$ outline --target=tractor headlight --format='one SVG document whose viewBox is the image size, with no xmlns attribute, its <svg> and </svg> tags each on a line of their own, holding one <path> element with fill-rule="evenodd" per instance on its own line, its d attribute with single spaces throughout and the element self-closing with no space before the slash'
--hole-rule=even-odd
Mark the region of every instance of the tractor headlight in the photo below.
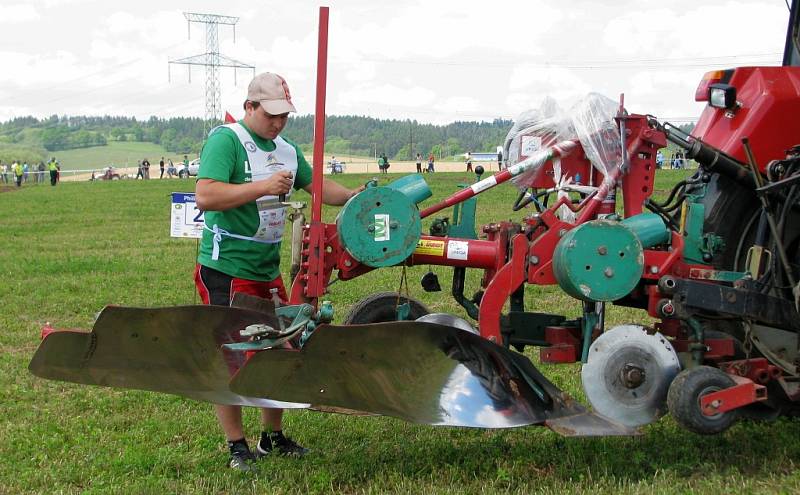
<svg viewBox="0 0 800 495">
<path fill-rule="evenodd" d="M 708 100 L 710 106 L 723 109 L 733 109 L 736 105 L 736 88 L 728 84 L 720 83 L 716 83 L 709 86 Z"/>
</svg>

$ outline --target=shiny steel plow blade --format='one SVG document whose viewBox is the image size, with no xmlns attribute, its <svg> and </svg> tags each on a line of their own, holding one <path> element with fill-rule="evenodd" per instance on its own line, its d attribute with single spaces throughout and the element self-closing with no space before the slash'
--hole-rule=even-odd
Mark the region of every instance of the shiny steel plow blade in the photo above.
<svg viewBox="0 0 800 495">
<path fill-rule="evenodd" d="M 86 384 L 162 392 L 220 404 L 255 405 L 273 407 L 306 407 L 306 404 L 289 404 L 239 395 L 229 390 L 229 380 L 245 361 L 245 354 L 220 349 L 221 344 L 241 341 L 238 331 L 253 323 L 275 324 L 275 316 L 251 310 L 218 306 L 189 306 L 147 309 L 108 306 L 102 311 L 90 333 L 68 331 L 51 333 L 40 345 L 29 366 L 30 372 L 42 378 Z"/>
<path fill-rule="evenodd" d="M 269 350 L 258 353 L 241 368 L 231 381 L 231 390 L 244 395 L 312 403 L 318 406 L 343 408 L 397 417 L 411 422 L 438 425 L 498 428 L 544 424 L 565 435 L 636 435 L 636 430 L 617 425 L 584 409 L 542 376 L 527 358 L 463 330 L 431 323 L 411 322 L 393 322 L 365 325 L 320 327 L 300 351 Z"/>
</svg>

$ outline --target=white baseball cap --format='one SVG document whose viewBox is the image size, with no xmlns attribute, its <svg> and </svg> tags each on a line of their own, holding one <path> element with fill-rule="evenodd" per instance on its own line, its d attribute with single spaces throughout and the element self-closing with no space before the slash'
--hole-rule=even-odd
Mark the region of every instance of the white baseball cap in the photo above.
<svg viewBox="0 0 800 495">
<path fill-rule="evenodd" d="M 296 109 L 292 103 L 289 88 L 284 78 L 279 75 L 267 72 L 258 75 L 249 83 L 248 90 L 247 99 L 251 101 L 255 101 L 259 102 L 266 112 L 272 115 L 278 115 L 290 112 L 296 112 Z"/>
</svg>

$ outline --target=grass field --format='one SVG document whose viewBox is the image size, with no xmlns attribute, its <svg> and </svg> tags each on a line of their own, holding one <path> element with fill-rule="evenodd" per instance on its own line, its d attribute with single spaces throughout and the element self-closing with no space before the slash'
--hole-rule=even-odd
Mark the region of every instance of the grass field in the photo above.
<svg viewBox="0 0 800 495">
<path fill-rule="evenodd" d="M 100 169 L 110 165 L 121 168 L 136 167 L 143 158 L 147 158 L 151 164 L 151 176 L 158 177 L 158 162 L 162 156 L 166 159 L 172 158 L 175 163 L 179 164 L 183 159 L 183 155 L 168 152 L 159 145 L 148 142 L 121 142 L 113 141 L 104 146 L 100 146 L 55 152 L 51 153 L 60 161 L 63 170 L 83 170 Z"/>
<path fill-rule="evenodd" d="M 39 342 L 39 330 L 46 320 L 61 328 L 90 328 L 95 313 L 107 304 L 135 306 L 169 306 L 196 302 L 192 279 L 196 242 L 169 238 L 170 192 L 176 187 L 192 188 L 193 182 L 117 181 L 104 183 L 69 183 L 54 187 L 25 187 L 0 193 L 0 384 L 0 493 L 649 493 L 800 493 L 800 422 L 786 419 L 770 423 L 741 422 L 722 435 L 704 438 L 681 430 L 669 417 L 645 428 L 645 436 L 633 438 L 568 439 L 540 427 L 490 430 L 419 426 L 384 417 L 354 417 L 305 411 L 287 413 L 286 432 L 314 451 L 303 460 L 271 458 L 260 461 L 261 474 L 254 478 L 226 468 L 227 453 L 210 405 L 161 394 L 91 387 L 41 380 L 28 373 L 27 366 Z M 378 270 L 354 282 L 339 282 L 330 288 L 339 321 L 350 306 L 369 293 L 399 288 L 400 268 Z M 522 216 L 511 211 L 516 190 L 504 185 L 480 195 L 477 224 Z M 464 314 L 449 297 L 450 270 L 437 268 L 444 292 L 425 294 L 416 283 L 428 267 L 413 267 L 409 273 L 412 293 L 433 310 Z M 528 287 L 526 305 L 531 310 L 579 314 L 579 305 L 553 287 Z M 572 395 L 582 400 L 578 365 L 541 366 L 543 372 Z M 427 176 L 437 201 L 452 192 L 465 175 L 452 173 Z M 637 311 L 611 308 L 608 324 L 644 321 Z M 659 171 L 656 187 L 662 196 L 686 171 Z M 251 445 L 259 430 L 256 411 L 248 410 L 245 417 Z M 344 175 L 339 180 L 353 187 L 368 176 Z M 468 277 L 467 294 L 476 290 L 480 274 Z M 336 210 L 327 208 L 324 217 L 332 222 Z"/>
</svg>

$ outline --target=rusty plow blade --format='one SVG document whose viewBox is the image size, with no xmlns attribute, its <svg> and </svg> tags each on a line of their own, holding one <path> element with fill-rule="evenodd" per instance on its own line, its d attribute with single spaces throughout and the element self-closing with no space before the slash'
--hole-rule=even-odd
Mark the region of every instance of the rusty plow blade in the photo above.
<svg viewBox="0 0 800 495">
<path fill-rule="evenodd" d="M 253 323 L 275 324 L 275 315 L 249 309 L 202 305 L 161 308 L 134 308 L 111 306 L 104 308 L 97 319 L 91 332 L 64 331 L 51 333 L 41 343 L 29 366 L 29 370 L 35 375 L 43 378 L 84 384 L 162 392 L 219 404 L 290 408 L 305 407 L 309 405 L 278 402 L 263 398 L 248 397 L 231 391 L 229 385 L 231 377 L 246 362 L 246 354 L 222 349 L 221 344 L 244 341 L 238 332 Z"/>
<path fill-rule="evenodd" d="M 393 322 L 364 325 L 340 326 L 323 326 L 316 330 L 301 350 L 272 349 L 256 353 L 232 378 L 230 389 L 239 394 L 254 397 L 266 397 L 295 402 L 308 402 L 324 408 L 340 408 L 396 417 L 415 423 L 471 427 L 502 428 L 544 424 L 560 434 L 570 436 L 599 435 L 635 435 L 639 431 L 623 426 L 588 411 L 545 378 L 526 357 L 497 345 L 467 331 L 432 323 L 412 322 Z"/>
</svg>

